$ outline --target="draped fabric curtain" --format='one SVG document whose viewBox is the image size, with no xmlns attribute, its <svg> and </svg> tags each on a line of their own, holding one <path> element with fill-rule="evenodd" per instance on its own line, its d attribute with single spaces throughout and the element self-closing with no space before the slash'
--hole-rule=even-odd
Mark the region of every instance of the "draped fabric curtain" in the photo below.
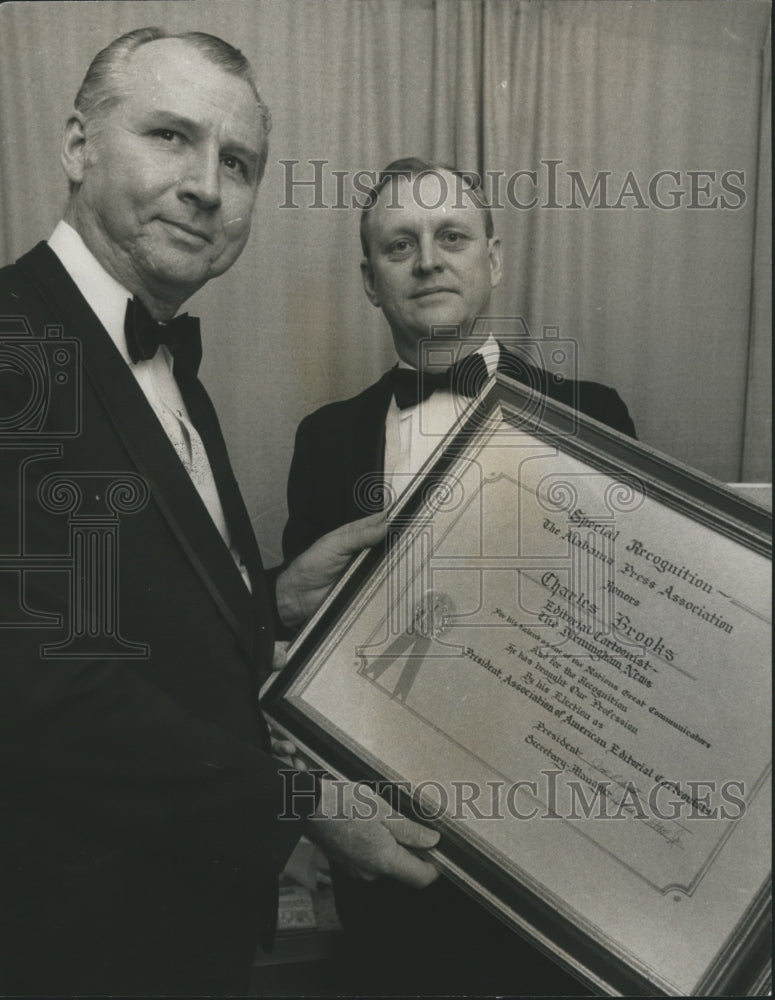
<svg viewBox="0 0 775 1000">
<path fill-rule="evenodd" d="M 769 4 L 758 0 L 361 0 L 186 0 L 149 3 L 42 3 L 0 6 L 0 246 L 4 264 L 51 234 L 67 194 L 57 158 L 61 128 L 90 57 L 119 33 L 148 24 L 213 32 L 239 46 L 252 61 L 274 120 L 267 172 L 260 191 L 251 239 L 237 266 L 197 294 L 186 307 L 202 316 L 205 335 L 204 379 L 216 401 L 235 465 L 268 562 L 278 559 L 286 479 L 297 421 L 320 404 L 358 392 L 393 362 L 389 331 L 360 288 L 357 199 L 370 174 L 399 156 L 418 155 L 477 171 L 490 183 L 507 266 L 492 308 L 498 330 L 520 329 L 520 319 L 539 342 L 548 332 L 569 345 L 579 375 L 614 385 L 628 404 L 641 440 L 723 480 L 770 480 L 770 99 Z"/>
</svg>

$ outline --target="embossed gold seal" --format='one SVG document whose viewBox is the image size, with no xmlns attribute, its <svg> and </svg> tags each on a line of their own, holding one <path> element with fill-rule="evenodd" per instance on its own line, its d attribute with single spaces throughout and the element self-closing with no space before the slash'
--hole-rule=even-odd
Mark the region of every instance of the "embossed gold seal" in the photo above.
<svg viewBox="0 0 775 1000">
<path fill-rule="evenodd" d="M 420 601 L 416 604 L 413 615 L 413 624 L 417 632 L 425 637 L 438 638 L 452 627 L 452 619 L 455 613 L 455 606 L 451 597 L 444 593 L 428 590 Z"/>
</svg>

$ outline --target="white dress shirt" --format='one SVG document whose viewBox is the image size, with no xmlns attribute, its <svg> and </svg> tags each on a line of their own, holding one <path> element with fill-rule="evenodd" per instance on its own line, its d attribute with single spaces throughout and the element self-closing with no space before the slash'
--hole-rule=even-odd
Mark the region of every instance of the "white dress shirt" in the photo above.
<svg viewBox="0 0 775 1000">
<path fill-rule="evenodd" d="M 446 389 L 438 389 L 427 399 L 417 405 L 400 409 L 392 397 L 386 416 L 385 440 L 384 475 L 391 499 L 398 499 L 413 478 L 457 421 L 470 402 L 468 398 Z M 496 372 L 501 348 L 491 334 L 478 351 L 484 358 L 490 377 Z M 399 367 L 414 371 L 410 366 L 399 360 Z"/>
<path fill-rule="evenodd" d="M 67 222 L 59 221 L 48 243 L 111 338 L 116 348 L 124 359 L 186 470 L 237 565 L 247 587 L 251 589 L 248 573 L 231 541 L 231 537 L 206 451 L 201 439 L 190 419 L 172 371 L 173 359 L 166 347 L 162 345 L 152 359 L 133 363 L 129 357 L 124 334 L 124 323 L 127 301 L 133 295 L 105 271 L 78 234 Z"/>
</svg>

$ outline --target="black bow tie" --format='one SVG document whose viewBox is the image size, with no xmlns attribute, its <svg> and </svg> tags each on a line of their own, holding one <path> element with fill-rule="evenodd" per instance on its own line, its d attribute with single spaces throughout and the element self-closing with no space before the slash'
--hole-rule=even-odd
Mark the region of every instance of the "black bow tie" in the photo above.
<svg viewBox="0 0 775 1000">
<path fill-rule="evenodd" d="M 401 409 L 416 405 L 426 399 L 437 389 L 448 389 L 465 396 L 474 397 L 482 389 L 489 377 L 487 365 L 481 353 L 476 352 L 457 362 L 443 372 L 431 372 L 407 369 L 397 367 L 392 370 L 392 384 L 394 396 L 397 406 Z"/>
<path fill-rule="evenodd" d="M 175 358 L 176 364 L 184 364 L 195 375 L 201 361 L 202 351 L 199 319 L 186 313 L 171 320 L 164 324 L 156 322 L 139 299 L 135 297 L 127 302 L 124 327 L 128 353 L 133 363 L 153 358 L 161 344 L 166 345 Z"/>
</svg>

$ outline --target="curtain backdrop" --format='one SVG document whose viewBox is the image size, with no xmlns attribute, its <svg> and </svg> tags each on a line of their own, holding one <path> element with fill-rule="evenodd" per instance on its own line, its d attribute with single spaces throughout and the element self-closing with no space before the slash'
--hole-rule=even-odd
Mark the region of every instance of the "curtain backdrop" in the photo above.
<svg viewBox="0 0 775 1000">
<path fill-rule="evenodd" d="M 505 278 L 492 307 L 501 329 L 513 329 L 521 316 L 535 338 L 551 328 L 573 345 L 580 375 L 615 386 L 631 409 L 641 440 L 725 481 L 770 479 L 770 97 L 769 4 L 758 0 L 634 0 L 234 0 L 218 2 L 4 4 L 0 9 L 0 250 L 5 264 L 48 236 L 62 212 L 66 185 L 57 160 L 61 129 L 89 59 L 118 33 L 148 24 L 213 32 L 239 46 L 251 60 L 274 119 L 269 161 L 248 246 L 233 270 L 198 293 L 186 308 L 201 315 L 205 334 L 204 379 L 213 394 L 267 561 L 276 561 L 285 513 L 284 489 L 296 425 L 307 412 L 326 402 L 355 393 L 377 377 L 394 360 L 387 326 L 362 293 L 359 271 L 358 212 L 351 207 L 353 171 L 375 171 L 396 157 L 413 154 L 453 162 L 498 179 L 496 226 L 506 248 Z"/>
</svg>

